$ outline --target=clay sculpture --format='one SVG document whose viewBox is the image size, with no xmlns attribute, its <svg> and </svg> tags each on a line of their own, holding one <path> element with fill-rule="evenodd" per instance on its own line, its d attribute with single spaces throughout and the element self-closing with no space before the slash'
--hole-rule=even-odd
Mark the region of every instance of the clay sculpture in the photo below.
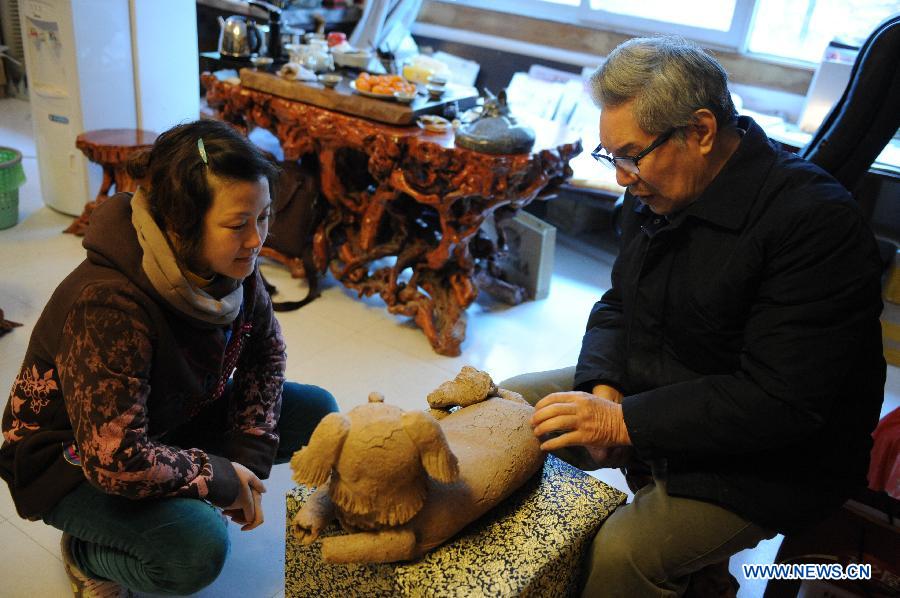
<svg viewBox="0 0 900 598">
<path fill-rule="evenodd" d="M 292 531 L 303 544 L 311 544 L 335 517 L 348 534 L 322 538 L 322 559 L 328 562 L 355 563 L 390 562 L 415 559 L 446 541 L 512 493 L 542 467 L 544 457 L 528 423 L 533 409 L 519 394 L 495 387 L 488 374 L 466 365 L 453 381 L 446 382 L 428 396 L 429 412 L 403 410 L 383 402 L 383 396 L 372 392 L 368 403 L 357 407 L 345 414 L 333 413 L 322 419 L 307 445 L 294 455 L 291 462 L 295 482 L 318 487 L 293 519 Z"/>
</svg>

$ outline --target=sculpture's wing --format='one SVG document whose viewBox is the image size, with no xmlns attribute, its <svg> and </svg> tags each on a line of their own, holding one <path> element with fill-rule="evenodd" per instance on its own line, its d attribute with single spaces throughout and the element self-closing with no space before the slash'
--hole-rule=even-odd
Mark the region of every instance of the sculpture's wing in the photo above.
<svg viewBox="0 0 900 598">
<path fill-rule="evenodd" d="M 531 405 L 523 397 L 522 395 L 517 392 L 510 390 L 502 388 L 496 388 L 496 395 L 503 399 L 518 403 L 525 405 Z"/>
<path fill-rule="evenodd" d="M 319 486 L 327 481 L 331 473 L 331 469 L 336 462 L 350 428 L 350 421 L 346 416 L 340 413 L 331 413 L 323 418 L 314 431 L 307 446 L 302 448 L 294 454 L 291 460 L 291 466 L 294 473 L 293 478 L 295 482 L 313 486 Z"/>
<path fill-rule="evenodd" d="M 459 473 L 457 458 L 451 451 L 440 425 L 432 416 L 420 411 L 405 412 L 402 417 L 402 425 L 409 436 L 417 446 L 420 454 L 422 464 L 427 473 L 436 480 L 446 483 L 452 482 L 458 479 Z"/>
</svg>

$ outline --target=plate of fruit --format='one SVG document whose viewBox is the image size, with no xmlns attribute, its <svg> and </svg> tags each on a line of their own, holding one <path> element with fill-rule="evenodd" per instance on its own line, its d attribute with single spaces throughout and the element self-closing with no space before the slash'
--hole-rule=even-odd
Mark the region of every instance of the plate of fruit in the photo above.
<svg viewBox="0 0 900 598">
<path fill-rule="evenodd" d="M 356 92 L 366 97 L 388 100 L 395 100 L 397 96 L 413 96 L 416 92 L 416 85 L 407 81 L 401 75 L 371 75 L 367 73 L 361 73 L 358 78 L 350 83 L 350 87 Z"/>
</svg>

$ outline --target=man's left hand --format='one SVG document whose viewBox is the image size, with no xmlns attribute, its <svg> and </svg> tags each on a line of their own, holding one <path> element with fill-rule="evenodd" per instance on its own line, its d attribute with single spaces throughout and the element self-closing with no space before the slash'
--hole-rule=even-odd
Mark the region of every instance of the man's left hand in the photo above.
<svg viewBox="0 0 900 598">
<path fill-rule="evenodd" d="M 621 406 L 613 401 L 583 392 L 572 391 L 555 393 L 546 396 L 535 405 L 535 412 L 531 419 L 534 434 L 539 438 L 547 434 L 557 432 L 562 434 L 544 441 L 540 448 L 546 451 L 552 451 L 563 447 L 580 445 L 595 449 L 632 445 L 625 425 Z"/>
</svg>

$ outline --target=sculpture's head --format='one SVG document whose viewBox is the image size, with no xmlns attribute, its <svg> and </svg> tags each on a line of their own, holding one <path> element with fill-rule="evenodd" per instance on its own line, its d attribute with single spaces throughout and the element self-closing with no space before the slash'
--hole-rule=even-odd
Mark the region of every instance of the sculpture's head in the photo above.
<svg viewBox="0 0 900 598">
<path fill-rule="evenodd" d="M 446 483 L 455 481 L 459 476 L 458 464 L 437 421 L 427 413 L 415 411 L 405 412 L 396 406 L 385 404 L 381 394 L 371 393 L 367 404 L 356 407 L 346 414 L 333 413 L 323 418 L 312 435 L 309 444 L 294 455 L 291 461 L 295 481 L 310 486 L 319 486 L 330 481 L 329 492 L 343 524 L 356 528 L 370 529 L 403 524 L 414 516 L 423 506 L 427 490 L 427 477 Z"/>
</svg>

